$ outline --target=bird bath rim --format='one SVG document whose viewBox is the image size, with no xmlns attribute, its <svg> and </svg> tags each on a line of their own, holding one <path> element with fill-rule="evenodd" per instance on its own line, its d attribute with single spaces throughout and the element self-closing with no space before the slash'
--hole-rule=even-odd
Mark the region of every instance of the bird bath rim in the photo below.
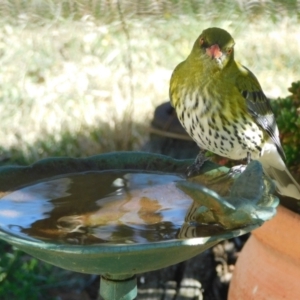
<svg viewBox="0 0 300 300">
<path fill-rule="evenodd" d="M 262 222 L 257 221 L 241 228 L 206 237 L 193 237 L 185 239 L 173 239 L 148 243 L 128 244 L 105 244 L 83 245 L 69 244 L 43 241 L 14 234 L 0 228 L 0 238 L 28 253 L 40 259 L 63 268 L 84 273 L 112 275 L 124 275 L 126 279 L 138 273 L 159 269 L 188 259 L 211 247 L 222 240 L 232 238 L 246 233 L 260 226 Z M 6 193 L 30 184 L 53 176 L 90 171 L 104 171 L 121 169 L 132 170 L 155 171 L 161 173 L 182 174 L 194 160 L 178 160 L 165 156 L 156 154 L 139 152 L 118 152 L 98 155 L 93 157 L 77 159 L 73 158 L 51 158 L 42 160 L 30 166 L 13 166 L 0 168 L 0 192 Z M 202 172 L 212 174 L 227 173 L 228 169 L 217 165 L 211 162 L 205 162 Z M 272 213 L 274 214 L 276 204 L 272 205 Z M 258 174 L 262 176 L 262 171 Z"/>
<path fill-rule="evenodd" d="M 204 244 L 208 242 L 213 242 L 221 240 L 233 238 L 247 233 L 253 229 L 257 228 L 259 225 L 255 224 L 251 224 L 242 228 L 231 230 L 227 232 L 222 234 L 222 238 L 217 234 L 212 236 L 202 237 L 193 237 L 178 239 L 173 239 L 162 241 L 157 241 L 149 243 L 124 243 L 108 244 L 78 245 L 73 244 L 59 243 L 43 241 L 25 236 L 19 236 L 16 234 L 7 232 L 0 227 L 0 238 L 8 241 L 12 243 L 17 246 L 25 244 L 29 246 L 34 246 L 42 248 L 46 248 L 50 250 L 59 252 L 63 246 L 64 252 L 81 253 L 83 247 L 98 250 L 103 247 L 103 251 L 98 251 L 105 253 L 115 252 L 116 248 L 119 252 L 124 253 L 129 252 L 132 248 L 132 251 L 140 251 L 147 247 L 147 249 L 151 249 L 166 248 L 174 246 L 175 247 L 182 245 L 183 246 L 199 246 Z"/>
</svg>

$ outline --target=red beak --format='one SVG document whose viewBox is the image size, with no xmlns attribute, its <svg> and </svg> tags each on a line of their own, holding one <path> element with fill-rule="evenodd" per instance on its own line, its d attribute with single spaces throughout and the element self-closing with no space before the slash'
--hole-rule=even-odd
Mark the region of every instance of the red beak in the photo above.
<svg viewBox="0 0 300 300">
<path fill-rule="evenodd" d="M 222 55 L 222 53 L 218 45 L 219 44 L 215 44 L 210 47 L 206 48 L 206 52 L 212 59 L 216 58 L 220 58 Z"/>
</svg>

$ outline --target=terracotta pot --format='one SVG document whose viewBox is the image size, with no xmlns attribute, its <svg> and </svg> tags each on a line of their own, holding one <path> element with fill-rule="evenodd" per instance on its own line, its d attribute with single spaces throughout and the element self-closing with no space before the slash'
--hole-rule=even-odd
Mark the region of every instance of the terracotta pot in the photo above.
<svg viewBox="0 0 300 300">
<path fill-rule="evenodd" d="M 284 300 L 300 299 L 300 215 L 293 212 L 283 206 L 279 206 L 276 216 L 261 227 L 252 232 L 251 236 L 246 243 L 237 261 L 230 285 L 228 300 L 248 300 L 252 299 L 259 300 Z"/>
</svg>

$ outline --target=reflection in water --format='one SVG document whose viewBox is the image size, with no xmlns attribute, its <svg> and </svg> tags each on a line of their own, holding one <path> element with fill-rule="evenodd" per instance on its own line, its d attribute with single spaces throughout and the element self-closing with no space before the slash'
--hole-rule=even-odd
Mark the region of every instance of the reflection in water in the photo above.
<svg viewBox="0 0 300 300">
<path fill-rule="evenodd" d="M 108 172 L 90 172 L 71 174 L 66 177 L 57 177 L 22 188 L 7 195 L 0 199 L 0 205 L 1 227 L 12 234 L 21 235 L 41 240 L 57 241 L 66 243 L 77 244 L 122 243 L 143 243 L 195 236 L 210 236 L 219 232 L 218 226 L 195 223 L 193 219 L 193 212 L 200 206 L 182 191 L 176 187 L 176 182 L 182 180 L 180 176 L 161 174 L 112 171 Z"/>
<path fill-rule="evenodd" d="M 70 194 L 66 192 L 72 182 L 70 178 L 60 178 L 38 183 L 15 191 L 1 198 L 0 219 L 0 226 L 14 226 L 9 222 L 17 220 L 17 224 L 14 224 L 22 228 L 30 226 L 32 223 L 44 217 L 48 216 L 48 214 L 53 208 L 51 201 L 58 198 L 62 198 L 70 196 Z"/>
</svg>

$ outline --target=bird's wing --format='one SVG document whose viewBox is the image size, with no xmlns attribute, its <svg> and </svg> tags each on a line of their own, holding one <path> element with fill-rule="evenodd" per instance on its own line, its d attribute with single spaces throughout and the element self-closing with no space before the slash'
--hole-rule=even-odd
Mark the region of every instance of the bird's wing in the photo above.
<svg viewBox="0 0 300 300">
<path fill-rule="evenodd" d="M 246 104 L 249 112 L 259 125 L 267 132 L 274 142 L 276 146 L 278 151 L 283 159 L 285 159 L 284 151 L 281 145 L 279 137 L 279 133 L 274 114 L 271 107 L 269 99 L 264 94 L 258 81 L 254 75 L 250 70 L 243 66 L 239 65 L 238 67 L 240 71 L 236 79 L 236 84 L 238 89 L 246 100 Z"/>
</svg>

